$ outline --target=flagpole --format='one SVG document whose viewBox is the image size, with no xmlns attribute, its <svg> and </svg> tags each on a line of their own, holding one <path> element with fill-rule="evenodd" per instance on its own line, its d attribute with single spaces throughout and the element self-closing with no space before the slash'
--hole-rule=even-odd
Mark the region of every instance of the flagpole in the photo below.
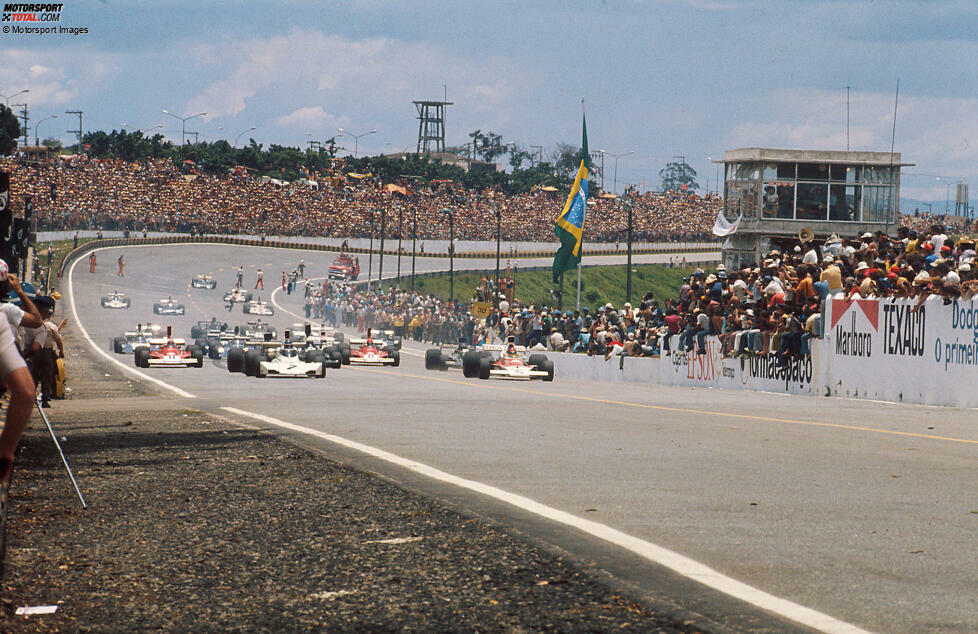
<svg viewBox="0 0 978 634">
<path fill-rule="evenodd" d="M 577 293 L 577 297 L 576 310 L 580 312 L 581 304 L 580 300 L 581 292 L 581 272 L 582 266 L 581 262 L 578 262 Z M 582 254 L 583 257 L 583 251 Z"/>
<path fill-rule="evenodd" d="M 581 292 L 581 275 L 583 255 L 584 251 L 583 246 L 583 236 L 582 234 L 581 253 L 581 257 L 578 262 L 577 294 L 576 309 L 579 313 L 581 306 L 580 298 Z M 585 111 L 584 96 L 581 100 L 582 112 L 582 119 L 585 115 Z"/>
</svg>

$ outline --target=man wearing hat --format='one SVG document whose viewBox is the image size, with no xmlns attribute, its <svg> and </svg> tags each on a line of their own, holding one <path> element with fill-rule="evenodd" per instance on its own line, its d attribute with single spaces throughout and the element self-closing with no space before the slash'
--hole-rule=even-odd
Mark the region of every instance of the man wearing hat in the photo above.
<svg viewBox="0 0 978 634">
<path fill-rule="evenodd" d="M 43 321 L 41 327 L 24 329 L 23 345 L 24 349 L 24 356 L 27 361 L 33 380 L 41 387 L 42 407 L 50 407 L 49 400 L 56 397 L 56 359 L 63 356 L 63 342 L 60 335 L 59 327 L 49 320 L 55 306 L 55 301 L 50 296 L 40 295 L 35 298 L 34 303 L 38 310 Z"/>
</svg>

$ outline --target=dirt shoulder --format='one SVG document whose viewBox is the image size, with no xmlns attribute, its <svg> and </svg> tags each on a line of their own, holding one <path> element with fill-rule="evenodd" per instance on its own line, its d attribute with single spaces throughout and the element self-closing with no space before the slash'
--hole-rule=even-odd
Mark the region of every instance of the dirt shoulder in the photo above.
<svg viewBox="0 0 978 634">
<path fill-rule="evenodd" d="M 155 629 L 188 631 L 399 630 L 580 631 L 584 630 L 697 631 L 692 627 L 613 591 L 570 562 L 394 485 L 227 420 L 168 404 L 149 389 L 78 353 L 81 343 L 69 340 L 70 398 L 47 409 L 90 507 L 82 511 L 45 426 L 37 415 L 24 439 L 14 474 L 0 625 L 4 631 L 111 631 Z M 58 605 L 54 615 L 14 617 L 15 608 L 23 606 Z"/>
</svg>

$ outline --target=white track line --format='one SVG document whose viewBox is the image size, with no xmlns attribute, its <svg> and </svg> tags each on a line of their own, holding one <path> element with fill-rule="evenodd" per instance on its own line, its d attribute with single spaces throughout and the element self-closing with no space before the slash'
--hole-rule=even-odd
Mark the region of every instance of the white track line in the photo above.
<svg viewBox="0 0 978 634">
<path fill-rule="evenodd" d="M 196 398 L 196 396 L 177 387 L 137 370 L 133 367 L 123 363 L 108 353 L 93 341 L 78 315 L 75 304 L 73 286 L 73 275 L 75 267 L 83 259 L 79 258 L 74 261 L 69 269 L 68 278 L 68 288 L 69 302 L 74 319 L 81 333 L 92 349 L 106 359 L 120 368 L 126 373 L 156 384 L 175 393 L 179 396 L 186 398 Z M 133 248 L 128 246 L 126 247 L 105 247 L 96 250 L 115 248 Z"/>
<path fill-rule="evenodd" d="M 435 480 L 475 492 L 511 505 L 536 515 L 576 529 L 629 551 L 713 589 L 806 626 L 835 634 L 848 634 L 865 633 L 862 629 L 801 605 L 780 598 L 724 575 L 694 560 L 652 543 L 627 534 L 603 524 L 579 517 L 496 487 L 456 476 L 426 465 L 368 445 L 266 416 L 231 407 L 220 407 L 225 411 L 257 420 L 281 428 L 316 437 L 360 452 Z"/>
<path fill-rule="evenodd" d="M 814 629 L 833 634 L 867 634 L 865 630 L 812 609 L 775 596 L 725 575 L 688 557 L 594 521 L 587 520 L 496 487 L 456 476 L 429 466 L 365 444 L 263 415 L 221 405 L 223 411 L 257 420 L 277 427 L 319 438 L 369 455 L 435 480 L 485 495 L 536 515 L 576 529 L 631 552 L 711 588 L 752 605 Z M 78 316 L 74 302 L 72 279 L 74 268 L 81 260 L 77 258 L 69 270 L 68 281 L 69 295 L 72 312 L 81 332 L 92 348 L 127 372 L 157 384 L 187 398 L 196 398 L 192 394 L 124 365 L 97 346 L 87 333 Z M 109 248 L 133 248 L 129 247 L 104 247 Z"/>
</svg>

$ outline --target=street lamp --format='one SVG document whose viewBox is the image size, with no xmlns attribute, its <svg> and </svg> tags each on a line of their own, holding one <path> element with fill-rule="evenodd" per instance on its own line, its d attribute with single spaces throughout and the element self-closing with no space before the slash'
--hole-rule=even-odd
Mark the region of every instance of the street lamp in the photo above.
<svg viewBox="0 0 978 634">
<path fill-rule="evenodd" d="M 35 145 L 39 147 L 40 146 L 39 139 L 39 132 L 38 132 L 40 124 L 50 119 L 54 119 L 58 118 L 57 113 L 46 118 L 42 119 L 35 124 Z"/>
<path fill-rule="evenodd" d="M 615 158 L 614 181 L 614 187 L 613 191 L 617 194 L 617 169 L 618 159 L 622 157 L 634 154 L 634 151 L 629 151 L 624 153 L 618 154 L 611 154 Z"/>
<path fill-rule="evenodd" d="M 376 133 L 378 131 L 376 129 L 368 131 L 358 135 L 346 131 L 342 128 L 338 128 L 339 133 L 340 131 L 340 136 L 352 136 L 355 140 L 355 158 L 359 157 L 358 156 L 358 145 L 359 139 L 370 134 Z"/>
<path fill-rule="evenodd" d="M 11 94 L 10 96 L 0 95 L 0 97 L 4 98 L 6 106 L 9 108 L 9 103 L 10 99 L 16 96 L 23 94 L 29 93 L 29 89 L 24 89 L 24 90 Z"/>
<path fill-rule="evenodd" d="M 945 182 L 947 186 L 946 189 L 946 201 L 945 214 L 949 214 L 949 192 L 951 184 L 951 179 L 947 177 L 942 177 L 938 176 L 940 177 L 936 177 L 936 181 Z"/>
<path fill-rule="evenodd" d="M 442 212 L 448 215 L 450 228 L 450 237 L 448 249 L 450 258 L 450 300 L 454 305 L 454 266 L 453 262 L 454 258 L 454 235 L 453 212 L 451 208 L 446 207 L 441 210 Z"/>
<path fill-rule="evenodd" d="M 633 216 L 633 191 L 627 187 L 621 199 L 621 204 L 627 209 L 627 251 L 626 274 L 626 303 L 631 303 L 632 285 L 632 238 Z"/>
<path fill-rule="evenodd" d="M 368 293 L 372 288 L 372 266 L 373 244 L 373 240 L 375 228 L 375 220 L 377 209 L 375 208 L 370 211 L 370 228 L 371 226 L 370 235 L 369 249 L 368 262 L 368 272 L 367 287 Z"/>
<path fill-rule="evenodd" d="M 198 117 L 206 116 L 207 112 L 203 112 L 188 116 L 184 117 L 180 117 L 164 109 L 163 108 L 162 113 L 182 121 L 182 128 L 181 147 L 185 144 L 186 130 L 186 121 Z"/>
<path fill-rule="evenodd" d="M 382 285 L 383 268 L 385 233 L 386 209 L 378 208 L 381 214 L 380 227 L 380 243 L 378 283 L 378 289 L 382 295 L 383 292 Z"/>
<path fill-rule="evenodd" d="M 236 149 L 238 140 L 242 134 L 252 131 L 256 129 L 256 126 L 251 126 L 251 127 L 239 133 L 235 136 L 235 139 L 233 147 Z"/>
</svg>

